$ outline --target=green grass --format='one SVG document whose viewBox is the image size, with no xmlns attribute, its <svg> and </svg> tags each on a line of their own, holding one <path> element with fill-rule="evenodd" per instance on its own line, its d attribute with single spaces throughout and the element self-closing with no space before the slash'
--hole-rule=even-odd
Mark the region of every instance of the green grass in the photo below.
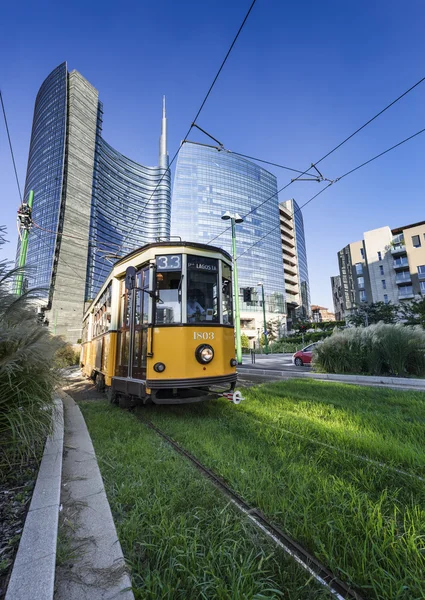
<svg viewBox="0 0 425 600">
<path fill-rule="evenodd" d="M 285 598 L 289 600 L 316 600 L 329 598 L 329 594 L 315 583 L 295 562 L 278 549 L 243 516 L 230 505 L 215 487 L 154 433 L 146 428 L 135 416 L 103 402 L 88 402 L 80 404 L 92 438 L 125 557 L 131 569 L 132 581 L 136 599 L 163 599 L 184 600 Z"/>
<path fill-rule="evenodd" d="M 145 407 L 139 410 L 143 416 L 150 419 L 221 476 L 252 505 L 260 508 L 343 579 L 360 588 L 366 597 L 385 600 L 407 600 L 425 598 L 425 483 L 414 475 L 425 476 L 425 394 L 377 389 L 340 384 L 292 380 L 245 390 L 246 401 L 237 407 L 222 399 L 203 404 L 172 407 Z M 382 466 L 362 460 L 360 455 L 381 462 Z M 401 469 L 414 476 L 398 473 L 393 469 Z M 317 443 L 334 445 L 337 449 L 326 447 Z"/>
</svg>

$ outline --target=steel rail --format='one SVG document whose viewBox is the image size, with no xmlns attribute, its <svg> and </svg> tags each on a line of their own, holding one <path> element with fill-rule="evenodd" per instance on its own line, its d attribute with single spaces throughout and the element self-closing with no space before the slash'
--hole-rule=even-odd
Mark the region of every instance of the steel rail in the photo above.
<svg viewBox="0 0 425 600">
<path fill-rule="evenodd" d="M 274 524 L 270 522 L 260 510 L 251 506 L 225 483 L 223 479 L 202 464 L 199 460 L 151 422 L 139 416 L 137 418 L 150 429 L 159 435 L 179 453 L 187 459 L 222 492 L 230 499 L 232 503 L 281 548 L 294 559 L 305 570 L 324 586 L 339 600 L 365 600 L 360 594 L 335 576 L 326 566 L 321 563 L 311 554 Z"/>
</svg>

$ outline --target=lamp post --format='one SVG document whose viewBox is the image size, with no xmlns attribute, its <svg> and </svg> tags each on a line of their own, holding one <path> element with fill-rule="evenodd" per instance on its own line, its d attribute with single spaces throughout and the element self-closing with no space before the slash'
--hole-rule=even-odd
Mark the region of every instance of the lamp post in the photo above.
<svg viewBox="0 0 425 600">
<path fill-rule="evenodd" d="M 233 288 L 235 312 L 235 323 L 236 345 L 236 358 L 238 364 L 242 364 L 242 348 L 241 343 L 240 320 L 239 294 L 238 279 L 238 274 L 236 256 L 236 244 L 235 223 L 242 223 L 243 220 L 238 213 L 232 214 L 227 210 L 222 216 L 221 219 L 226 220 L 231 220 L 232 242 L 233 268 Z"/>
<path fill-rule="evenodd" d="M 265 346 L 265 354 L 268 355 L 269 353 L 268 333 L 267 333 L 266 312 L 265 308 L 264 287 L 263 282 L 260 282 L 256 285 L 261 286 L 262 292 L 263 317 L 264 328 Z"/>
</svg>

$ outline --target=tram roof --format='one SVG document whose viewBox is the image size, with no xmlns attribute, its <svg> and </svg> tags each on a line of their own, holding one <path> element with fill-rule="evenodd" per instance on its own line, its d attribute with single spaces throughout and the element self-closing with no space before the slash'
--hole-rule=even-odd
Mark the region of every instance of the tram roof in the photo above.
<svg viewBox="0 0 425 600">
<path fill-rule="evenodd" d="M 232 259 L 230 254 L 226 251 L 218 247 L 200 243 L 195 242 L 175 241 L 166 241 L 162 242 L 155 242 L 147 244 L 133 251 L 121 258 L 116 262 L 114 263 L 114 267 L 119 265 L 124 262 L 128 260 L 132 257 L 143 251 L 147 250 L 151 248 L 160 247 L 181 247 L 196 248 L 205 250 L 209 251 L 218 252 L 222 254 L 231 261 Z"/>
</svg>

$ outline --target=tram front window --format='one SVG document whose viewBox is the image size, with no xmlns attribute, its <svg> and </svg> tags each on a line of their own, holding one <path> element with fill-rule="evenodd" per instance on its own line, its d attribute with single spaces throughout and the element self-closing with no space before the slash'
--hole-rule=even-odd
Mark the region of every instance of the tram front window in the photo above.
<svg viewBox="0 0 425 600">
<path fill-rule="evenodd" d="M 197 323 L 205 321 L 218 323 L 219 319 L 218 310 L 218 260 L 209 258 L 196 256 L 188 256 L 188 277 L 187 300 L 187 323 Z"/>
</svg>

